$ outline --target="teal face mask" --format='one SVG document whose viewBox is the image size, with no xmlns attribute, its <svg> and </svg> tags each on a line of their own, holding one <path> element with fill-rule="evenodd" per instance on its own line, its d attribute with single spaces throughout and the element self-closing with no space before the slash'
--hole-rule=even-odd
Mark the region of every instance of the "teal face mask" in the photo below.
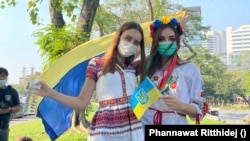
<svg viewBox="0 0 250 141">
<path fill-rule="evenodd" d="M 157 51 L 162 55 L 166 57 L 169 57 L 173 55 L 177 49 L 177 47 L 176 43 L 168 42 L 159 42 L 158 44 Z"/>
<path fill-rule="evenodd" d="M 0 80 L 0 87 L 2 87 L 6 85 L 7 81 L 5 78 L 4 80 Z"/>
</svg>

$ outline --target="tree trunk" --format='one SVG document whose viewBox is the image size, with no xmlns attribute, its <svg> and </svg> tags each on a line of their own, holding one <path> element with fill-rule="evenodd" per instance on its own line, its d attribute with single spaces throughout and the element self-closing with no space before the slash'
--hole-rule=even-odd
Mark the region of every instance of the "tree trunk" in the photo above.
<svg viewBox="0 0 250 141">
<path fill-rule="evenodd" d="M 88 131 L 89 127 L 90 127 L 90 123 L 87 121 L 85 113 L 85 109 L 84 111 L 81 111 L 78 120 L 79 118 L 80 125 L 80 129 L 83 130 Z"/>
<path fill-rule="evenodd" d="M 101 37 L 104 36 L 103 27 L 103 25 L 101 23 L 97 22 L 97 24 L 99 28 L 99 31 L 101 32 L 99 32 Z"/>
<path fill-rule="evenodd" d="M 150 20 L 153 21 L 154 19 L 153 7 L 152 6 L 151 0 L 147 0 L 147 2 L 150 14 Z"/>
<path fill-rule="evenodd" d="M 59 4 L 58 5 L 58 0 L 50 0 L 49 3 L 50 19 L 52 24 L 59 28 L 62 28 L 65 24 L 65 20 L 64 22 L 62 11 L 57 9 L 59 9 L 58 7 L 56 10 L 56 8 Z"/>
<path fill-rule="evenodd" d="M 71 127 L 72 129 L 76 129 L 76 128 L 78 125 L 80 130 L 88 131 L 88 130 L 90 126 L 90 124 L 87 120 L 85 114 L 85 110 L 82 111 L 74 110 L 72 114 L 71 123 Z"/>
<path fill-rule="evenodd" d="M 242 96 L 242 97 L 244 100 L 248 105 L 250 108 L 250 105 L 249 100 L 245 97 L 247 96 Z"/>
<path fill-rule="evenodd" d="M 85 40 L 89 40 L 92 27 L 95 15 L 97 8 L 99 5 L 99 0 L 85 0 L 83 5 L 81 11 L 80 15 L 78 19 L 77 28 L 78 31 L 82 31 L 86 33 L 84 37 L 85 38 L 87 39 Z"/>
</svg>

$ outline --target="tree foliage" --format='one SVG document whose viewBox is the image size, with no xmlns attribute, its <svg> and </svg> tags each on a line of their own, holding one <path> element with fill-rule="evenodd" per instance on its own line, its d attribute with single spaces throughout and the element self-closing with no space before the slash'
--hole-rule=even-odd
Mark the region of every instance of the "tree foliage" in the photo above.
<svg viewBox="0 0 250 141">
<path fill-rule="evenodd" d="M 44 60 L 48 60 L 45 62 L 44 69 L 45 69 L 51 65 L 55 61 L 63 55 L 71 50 L 80 44 L 86 41 L 87 39 L 82 38 L 84 33 L 80 32 L 75 32 L 75 27 L 71 25 L 64 26 L 63 28 L 58 28 L 53 25 L 52 25 L 39 29 L 38 31 L 34 32 L 33 36 L 37 39 L 35 43 L 36 45 L 40 46 L 40 48 L 39 52 L 43 59 Z"/>
<path fill-rule="evenodd" d="M 249 69 L 246 73 L 246 96 L 250 96 L 250 72 Z"/>
<path fill-rule="evenodd" d="M 204 89 L 207 97 L 212 97 L 215 99 L 225 100 L 229 102 L 234 102 L 236 96 L 237 97 L 241 97 L 247 101 L 248 90 L 249 82 L 250 74 L 248 71 L 240 69 L 232 70 L 228 70 L 225 64 L 221 62 L 217 55 L 208 53 L 210 52 L 206 49 L 201 47 L 195 47 L 194 49 L 197 53 L 198 51 L 197 56 L 192 59 L 192 61 L 196 64 L 200 71 L 202 75 L 204 82 Z M 186 52 L 182 52 L 182 57 L 184 57 L 188 55 Z"/>
<path fill-rule="evenodd" d="M 246 85 L 244 77 L 245 77 L 245 72 L 237 70 L 227 70 L 224 74 L 222 78 L 220 79 L 215 88 L 217 94 L 219 94 L 223 97 L 230 100 L 230 102 L 233 102 L 234 98 L 237 97 L 241 97 L 245 99 L 246 99 Z"/>
<path fill-rule="evenodd" d="M 9 6 L 10 7 L 15 7 L 17 3 L 16 4 L 16 0 L 2 0 L 0 3 L 0 8 L 3 9 Z"/>
</svg>

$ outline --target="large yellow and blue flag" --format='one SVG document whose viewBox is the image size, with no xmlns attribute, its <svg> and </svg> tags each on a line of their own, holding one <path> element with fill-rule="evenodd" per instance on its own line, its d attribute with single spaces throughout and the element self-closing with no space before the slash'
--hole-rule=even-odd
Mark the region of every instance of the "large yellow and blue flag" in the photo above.
<svg viewBox="0 0 250 141">
<path fill-rule="evenodd" d="M 161 93 L 160 92 L 153 82 L 147 77 L 143 80 L 143 81 L 136 89 L 132 95 L 130 99 L 130 104 L 133 111 L 138 119 L 140 119 L 148 108 L 156 101 L 161 97 Z"/>
<path fill-rule="evenodd" d="M 46 71 L 42 72 L 41 79 L 47 83 L 51 87 L 57 91 L 70 96 L 78 96 L 80 93 L 82 87 L 85 80 L 85 73 L 88 63 L 90 59 L 96 56 L 101 56 L 105 53 L 109 46 L 112 40 L 115 33 L 111 33 L 111 34 L 89 41 L 75 48 L 69 52 L 64 55 L 51 65 Z M 65 106 L 51 99 L 47 98 L 35 97 L 30 101 L 36 101 L 36 107 L 38 104 L 37 113 L 36 111 L 37 116 L 41 118 L 46 132 L 52 141 L 56 140 L 59 137 L 66 131 L 70 128 L 70 122 L 73 109 Z M 140 24 L 144 31 L 145 42 L 146 46 L 150 44 L 151 40 L 149 33 L 149 26 L 151 23 L 151 21 Z M 33 108 L 32 102 L 28 105 Z"/>
</svg>

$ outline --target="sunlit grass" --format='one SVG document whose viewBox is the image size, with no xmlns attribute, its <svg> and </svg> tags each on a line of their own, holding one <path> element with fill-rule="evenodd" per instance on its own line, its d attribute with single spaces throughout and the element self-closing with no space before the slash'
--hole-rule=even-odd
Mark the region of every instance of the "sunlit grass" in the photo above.
<svg viewBox="0 0 250 141">
<path fill-rule="evenodd" d="M 10 141 L 15 141 L 16 138 L 24 135 L 29 136 L 35 141 L 50 141 L 50 139 L 47 134 L 46 134 L 41 120 L 39 119 L 32 121 L 10 127 Z M 85 132 L 80 132 L 72 130 L 70 130 L 66 132 L 55 141 L 85 141 L 87 137 L 87 133 Z"/>
<path fill-rule="evenodd" d="M 12 126 L 10 129 L 10 141 L 15 141 L 15 139 L 19 136 L 27 135 L 28 136 L 32 137 L 34 141 L 50 141 L 50 140 L 44 129 L 41 119 L 38 119 L 33 121 L 24 123 L 19 125 Z M 87 133 L 84 131 L 69 130 L 66 132 L 55 141 L 86 141 L 87 139 Z M 209 119 L 204 119 L 201 121 L 201 125 L 227 125 L 229 124 L 220 121 L 208 120 Z M 87 118 L 90 122 L 95 112 L 94 110 Z M 190 125 L 195 125 L 195 121 L 194 121 L 189 118 L 188 117 L 188 121 Z M 97 109 L 97 104 L 95 103 L 93 105 L 95 110 L 96 107 Z M 242 106 L 240 106 L 240 108 L 237 107 L 238 110 L 242 110 Z M 243 107 L 243 109 L 247 109 L 250 107 Z M 222 109 L 226 109 L 228 108 L 224 108 Z"/>
<path fill-rule="evenodd" d="M 38 119 L 33 121 L 24 123 L 19 125 L 12 126 L 10 129 L 10 141 L 15 141 L 15 139 L 19 136 L 20 136 L 26 135 L 31 137 L 35 140 L 33 141 L 50 141 L 49 137 L 48 136 L 45 132 L 42 122 L 40 119 Z M 87 133 L 83 131 L 80 131 L 70 130 L 66 132 L 55 141 L 86 141 L 87 139 Z M 205 120 L 201 121 L 201 125 L 224 125 L 227 124 L 219 121 L 215 121 L 204 119 Z M 195 122 L 188 118 L 189 124 L 193 125 Z"/>
<path fill-rule="evenodd" d="M 227 123 L 220 121 L 211 120 L 207 119 L 202 119 L 204 120 L 200 121 L 200 124 L 203 125 L 229 125 Z M 187 118 L 190 125 L 195 125 L 195 121 L 191 120 L 189 117 Z"/>
</svg>

